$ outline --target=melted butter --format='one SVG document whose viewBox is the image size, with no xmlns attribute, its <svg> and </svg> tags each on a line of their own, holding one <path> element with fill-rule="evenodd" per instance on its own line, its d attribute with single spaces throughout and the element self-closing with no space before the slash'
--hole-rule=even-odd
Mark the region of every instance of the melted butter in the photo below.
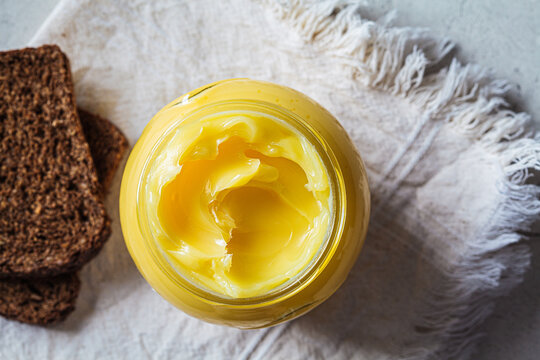
<svg viewBox="0 0 540 360">
<path fill-rule="evenodd" d="M 316 255 L 329 231 L 332 208 L 328 175 L 314 146 L 298 131 L 283 121 L 259 113 L 239 111 L 220 113 L 180 126 L 165 145 L 159 148 L 157 158 L 150 166 L 146 191 L 150 223 L 159 247 L 175 267 L 191 281 L 217 293 L 237 298 L 253 297 L 264 294 L 289 280 L 302 271 Z"/>
</svg>

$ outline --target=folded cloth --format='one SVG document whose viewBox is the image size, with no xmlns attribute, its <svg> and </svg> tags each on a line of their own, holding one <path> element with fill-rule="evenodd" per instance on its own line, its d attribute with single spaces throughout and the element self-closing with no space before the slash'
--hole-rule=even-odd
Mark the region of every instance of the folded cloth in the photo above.
<svg viewBox="0 0 540 360">
<path fill-rule="evenodd" d="M 476 327 L 491 313 L 494 299 L 518 284 L 529 263 L 529 248 L 520 242 L 519 230 L 527 229 L 540 212 L 539 189 L 530 169 L 540 170 L 540 142 L 534 136 L 529 115 L 508 110 L 504 95 L 508 88 L 505 82 L 492 80 L 480 67 L 462 65 L 451 57 L 452 42 L 435 38 L 426 30 L 391 27 L 385 19 L 379 22 L 364 20 L 354 3 L 334 0 L 310 3 L 301 1 L 279 3 L 243 0 L 83 1 L 62 0 L 31 44 L 56 43 L 70 56 L 79 105 L 111 119 L 134 143 L 153 114 L 182 93 L 210 82 L 226 78 L 245 77 L 271 81 L 297 89 L 318 101 L 339 119 L 353 139 L 367 165 L 373 198 L 373 213 L 364 250 L 343 287 L 324 304 L 300 319 L 268 329 L 245 331 L 212 325 L 188 317 L 155 294 L 135 269 L 124 246 L 119 228 L 117 194 L 119 177 L 107 204 L 114 223 L 113 237 L 98 258 L 83 270 L 83 287 L 76 312 L 65 323 L 47 330 L 1 320 L 0 352 L 1 358 L 90 358 L 381 359 L 468 358 L 478 337 Z"/>
</svg>

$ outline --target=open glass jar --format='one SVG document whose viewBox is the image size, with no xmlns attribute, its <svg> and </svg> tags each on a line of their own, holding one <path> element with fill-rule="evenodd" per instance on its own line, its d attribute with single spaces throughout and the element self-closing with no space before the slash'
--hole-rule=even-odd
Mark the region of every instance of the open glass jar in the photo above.
<svg viewBox="0 0 540 360">
<path fill-rule="evenodd" d="M 246 79 L 232 79 L 209 84 L 180 97 L 161 110 L 149 123 L 131 153 L 123 175 L 120 197 L 120 213 L 122 229 L 127 247 L 140 272 L 154 289 L 168 301 L 188 314 L 209 322 L 243 328 L 258 328 L 270 326 L 292 319 L 309 311 L 333 294 L 343 282 L 354 263 L 362 247 L 368 226 L 370 202 L 369 192 L 364 165 L 345 131 L 334 117 L 314 101 L 294 90 L 271 83 Z M 236 296 L 213 289 L 190 275 L 189 262 L 180 264 L 173 261 L 160 237 L 158 219 L 155 215 L 156 198 L 164 194 L 163 187 L 154 187 L 160 180 L 155 166 L 168 161 L 163 149 L 170 149 L 176 137 L 187 134 L 188 128 L 192 129 L 210 118 L 218 118 L 232 113 L 239 113 L 269 122 L 281 123 L 306 142 L 298 152 L 313 150 L 327 177 L 329 200 L 328 225 L 324 232 L 324 237 L 306 263 L 290 277 L 263 291 L 246 296 Z"/>
</svg>

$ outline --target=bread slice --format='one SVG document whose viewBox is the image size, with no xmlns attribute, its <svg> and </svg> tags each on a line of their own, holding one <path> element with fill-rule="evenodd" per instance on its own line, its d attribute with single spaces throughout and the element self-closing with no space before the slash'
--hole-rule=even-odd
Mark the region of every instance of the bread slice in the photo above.
<svg viewBox="0 0 540 360">
<path fill-rule="evenodd" d="M 109 235 L 110 227 L 100 195 L 100 187 L 88 145 L 84 137 L 76 109 L 73 87 L 68 59 L 57 46 L 47 45 L 39 48 L 30 48 L 0 53 L 0 168 L 0 277 L 37 277 L 52 276 L 78 269 L 98 252 Z"/>
<path fill-rule="evenodd" d="M 44 325 L 58 322 L 63 320 L 75 309 L 75 305 L 80 286 L 80 282 L 76 272 L 54 277 L 39 279 L 6 279 L 0 280 L 0 315 L 21 322 Z M 128 146 L 128 142 L 119 129 L 107 120 L 79 108 L 79 114 L 86 138 L 90 146 L 90 150 L 98 173 L 99 178 L 104 190 L 108 189 L 124 153 Z"/>
<path fill-rule="evenodd" d="M 74 309 L 80 286 L 80 281 L 76 273 L 70 273 L 53 277 L 40 279 L 4 279 L 0 281 L 0 314 L 4 317 L 26 323 L 43 325 L 57 322 L 65 319 Z"/>
</svg>

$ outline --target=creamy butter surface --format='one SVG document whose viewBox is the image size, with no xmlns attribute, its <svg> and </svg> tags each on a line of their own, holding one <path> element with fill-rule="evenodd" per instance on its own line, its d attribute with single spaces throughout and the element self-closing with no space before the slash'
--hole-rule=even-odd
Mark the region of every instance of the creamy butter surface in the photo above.
<svg viewBox="0 0 540 360">
<path fill-rule="evenodd" d="M 328 233 L 332 219 L 331 189 L 328 174 L 314 146 L 298 131 L 284 121 L 265 114 L 249 111 L 227 111 L 210 115 L 194 121 L 181 124 L 158 150 L 157 157 L 150 165 L 145 192 L 149 222 L 159 247 L 171 264 L 190 281 L 216 293 L 236 298 L 244 298 L 262 295 L 282 284 L 301 272 L 317 254 Z"/>
</svg>

